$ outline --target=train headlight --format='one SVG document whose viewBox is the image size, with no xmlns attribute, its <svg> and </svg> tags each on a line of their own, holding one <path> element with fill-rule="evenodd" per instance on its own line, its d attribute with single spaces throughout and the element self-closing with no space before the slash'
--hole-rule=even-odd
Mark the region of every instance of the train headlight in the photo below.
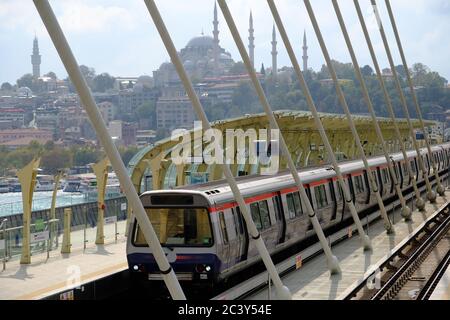
<svg viewBox="0 0 450 320">
<path fill-rule="evenodd" d="M 196 269 L 195 267 L 197 273 L 201 273 L 204 272 L 205 268 L 204 265 L 200 264 L 196 265 Z"/>
<path fill-rule="evenodd" d="M 134 265 L 133 268 L 134 271 L 138 271 L 139 270 L 139 266 L 138 265 Z"/>
<path fill-rule="evenodd" d="M 205 268 L 206 272 L 212 271 L 211 270 L 211 268 L 208 264 Z"/>
</svg>

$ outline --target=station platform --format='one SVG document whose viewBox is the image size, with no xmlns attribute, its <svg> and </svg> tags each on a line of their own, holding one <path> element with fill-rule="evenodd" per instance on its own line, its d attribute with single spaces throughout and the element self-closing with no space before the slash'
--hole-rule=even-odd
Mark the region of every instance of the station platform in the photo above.
<svg viewBox="0 0 450 320">
<path fill-rule="evenodd" d="M 123 234 L 117 238 L 117 242 L 112 238 L 105 239 L 105 245 L 95 245 L 93 228 L 91 231 L 90 241 L 84 250 L 81 244 L 84 237 L 83 230 L 71 232 L 73 246 L 71 254 L 61 254 L 59 250 L 50 251 L 50 255 L 47 260 L 47 252 L 32 255 L 31 259 L 32 263 L 28 265 L 21 265 L 19 257 L 13 259 L 7 262 L 6 270 L 0 273 L 0 300 L 35 300 L 44 298 L 62 291 L 71 289 L 75 286 L 90 282 L 127 269 L 126 250 L 126 239 Z M 112 225 L 105 225 L 105 234 L 111 234 Z M 126 221 L 120 221 L 117 226 L 124 230 Z"/>
<path fill-rule="evenodd" d="M 373 250 L 365 252 L 361 246 L 360 237 L 356 234 L 342 242 L 332 246 L 333 253 L 339 260 L 342 273 L 330 276 L 327 266 L 325 257 L 323 254 L 307 262 L 300 268 L 286 275 L 281 281 L 290 289 L 294 300 L 340 300 L 345 298 L 351 290 L 363 277 L 368 270 L 372 270 L 387 256 L 410 234 L 429 218 L 445 206 L 450 199 L 450 192 L 447 191 L 445 197 L 438 197 L 436 203 L 432 204 L 427 202 L 425 211 L 413 211 L 411 222 L 404 222 L 399 212 L 394 213 L 395 235 L 387 235 L 384 229 L 383 222 L 379 220 L 370 225 L 368 234 L 372 241 Z M 275 298 L 275 290 L 270 294 L 267 288 L 246 298 L 252 300 L 266 300 L 270 297 Z M 447 284 L 446 291 L 442 288 L 442 294 L 436 299 L 450 299 L 450 288 L 449 284 L 450 272 L 447 271 L 447 281 L 441 280 L 443 288 Z"/>
<path fill-rule="evenodd" d="M 446 271 L 446 272 L 442 277 L 429 299 L 430 300 L 450 300 L 450 266 Z"/>
</svg>

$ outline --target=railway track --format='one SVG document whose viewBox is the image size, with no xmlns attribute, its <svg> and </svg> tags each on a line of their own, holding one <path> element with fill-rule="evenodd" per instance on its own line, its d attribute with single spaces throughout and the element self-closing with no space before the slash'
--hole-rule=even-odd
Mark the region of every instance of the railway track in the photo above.
<svg viewBox="0 0 450 320">
<path fill-rule="evenodd" d="M 363 281 L 352 291 L 347 295 L 346 299 L 371 300 L 425 300 L 429 298 L 440 279 L 450 264 L 450 205 L 447 205 L 432 219 L 428 221 L 407 241 L 383 262 L 381 264 L 378 269 L 367 275 Z"/>
</svg>

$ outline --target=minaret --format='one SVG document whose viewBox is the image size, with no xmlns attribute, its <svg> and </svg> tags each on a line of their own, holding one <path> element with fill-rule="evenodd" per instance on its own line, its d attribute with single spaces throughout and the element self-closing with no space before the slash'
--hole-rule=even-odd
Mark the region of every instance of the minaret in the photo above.
<svg viewBox="0 0 450 320">
<path fill-rule="evenodd" d="M 219 21 L 218 23 L 217 6 L 215 1 L 214 10 L 214 18 L 213 22 L 214 30 L 213 29 L 214 45 L 213 51 L 214 59 L 214 73 L 217 77 L 218 76 L 219 72 L 219 32 L 218 27 Z"/>
<path fill-rule="evenodd" d="M 255 38 L 254 37 L 254 32 L 253 23 L 252 12 L 250 12 L 249 25 L 249 55 L 252 66 L 254 69 L 254 51 L 255 47 L 254 42 Z"/>
<path fill-rule="evenodd" d="M 271 41 L 272 47 L 272 53 L 271 51 L 272 57 L 272 74 L 275 79 L 277 75 L 277 48 L 276 33 L 275 26 L 273 26 L 272 39 L 272 43 Z"/>
<path fill-rule="evenodd" d="M 39 53 L 38 41 L 36 35 L 33 42 L 33 53 L 31 56 L 31 60 L 33 72 L 33 77 L 36 79 L 40 77 L 40 72 L 41 56 Z"/>
<path fill-rule="evenodd" d="M 308 55 L 307 53 L 308 49 L 306 35 L 306 31 L 304 31 L 303 44 L 303 71 L 309 70 L 308 69 Z"/>
</svg>

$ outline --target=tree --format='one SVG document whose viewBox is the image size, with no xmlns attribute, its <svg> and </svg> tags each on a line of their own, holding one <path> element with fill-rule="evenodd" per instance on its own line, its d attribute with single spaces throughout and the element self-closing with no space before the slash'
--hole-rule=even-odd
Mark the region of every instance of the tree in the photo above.
<svg viewBox="0 0 450 320">
<path fill-rule="evenodd" d="M 7 154 L 5 163 L 7 164 L 9 169 L 13 168 L 20 169 L 22 168 L 30 162 L 37 155 L 33 152 L 25 148 L 21 148 L 21 149 L 14 150 Z"/>
<path fill-rule="evenodd" d="M 93 78 L 93 88 L 92 88 L 94 92 L 104 92 L 109 89 L 113 88 L 114 86 L 115 79 L 107 73 L 103 73 L 99 75 L 98 75 Z"/>
<path fill-rule="evenodd" d="M 80 70 L 83 76 L 87 78 L 93 79 L 96 76 L 95 69 L 84 65 L 80 65 Z"/>
<path fill-rule="evenodd" d="M 242 81 L 236 89 L 234 90 L 232 98 L 232 104 L 238 107 L 242 110 L 246 110 L 247 109 L 253 104 L 257 102 L 257 98 L 256 93 L 252 85 L 247 81 Z M 246 113 L 248 112 L 243 112 Z"/>
<path fill-rule="evenodd" d="M 403 65 L 397 65 L 395 68 L 398 75 L 402 78 L 406 78 L 406 74 L 405 69 Z"/>
<path fill-rule="evenodd" d="M 373 75 L 373 70 L 369 65 L 365 65 L 365 66 L 361 68 L 361 72 L 363 75 L 364 76 L 368 77 Z"/>
<path fill-rule="evenodd" d="M 266 75 L 266 73 L 265 68 L 263 63 L 262 63 L 260 72 L 262 75 Z"/>
<path fill-rule="evenodd" d="M 166 128 L 158 128 L 156 132 L 156 140 L 161 140 L 170 136 L 170 130 Z"/>
<path fill-rule="evenodd" d="M 136 110 L 136 113 L 137 119 L 146 119 L 149 121 L 151 129 L 156 127 L 156 106 L 155 101 L 147 101 L 139 106 Z"/>
<path fill-rule="evenodd" d="M 93 86 L 93 80 L 95 77 L 96 76 L 95 69 L 89 67 L 84 65 L 80 65 L 80 70 L 88 85 L 92 90 Z"/>
<path fill-rule="evenodd" d="M 243 62 L 240 61 L 235 63 L 234 64 L 231 68 L 230 67 L 229 74 L 234 75 L 239 75 L 248 73 L 246 71 L 246 70 L 245 66 Z"/>
<path fill-rule="evenodd" d="M 53 80 L 57 80 L 57 77 L 55 73 L 51 71 L 49 72 L 43 76 L 48 77 L 49 77 L 53 79 Z"/>
<path fill-rule="evenodd" d="M 69 151 L 61 148 L 55 148 L 50 151 L 44 153 L 41 158 L 41 167 L 47 172 L 51 174 L 55 174 L 59 169 L 64 168 L 69 168 L 72 166 L 71 155 Z"/>
<path fill-rule="evenodd" d="M 51 140 L 47 141 L 44 145 L 44 150 L 46 151 L 50 151 L 54 149 L 55 147 L 55 145 L 53 141 Z"/>
<path fill-rule="evenodd" d="M 17 80 L 17 85 L 19 88 L 22 87 L 27 87 L 31 89 L 33 86 L 33 75 L 28 73 L 28 74 L 23 75 L 22 77 Z"/>
<path fill-rule="evenodd" d="M 138 148 L 134 146 L 127 148 L 125 147 L 119 148 L 119 152 L 123 161 L 125 165 L 126 166 L 127 166 L 129 162 L 134 156 L 138 151 Z"/>
<path fill-rule="evenodd" d="M 92 148 L 84 147 L 81 148 L 77 150 L 76 150 L 73 156 L 73 161 L 74 165 L 79 166 L 83 166 L 88 164 L 97 162 L 100 158 L 100 152 Z"/>
<path fill-rule="evenodd" d="M 4 91 L 10 91 L 14 88 L 13 87 L 9 82 L 4 82 L 1 86 L 1 90 Z"/>
</svg>

